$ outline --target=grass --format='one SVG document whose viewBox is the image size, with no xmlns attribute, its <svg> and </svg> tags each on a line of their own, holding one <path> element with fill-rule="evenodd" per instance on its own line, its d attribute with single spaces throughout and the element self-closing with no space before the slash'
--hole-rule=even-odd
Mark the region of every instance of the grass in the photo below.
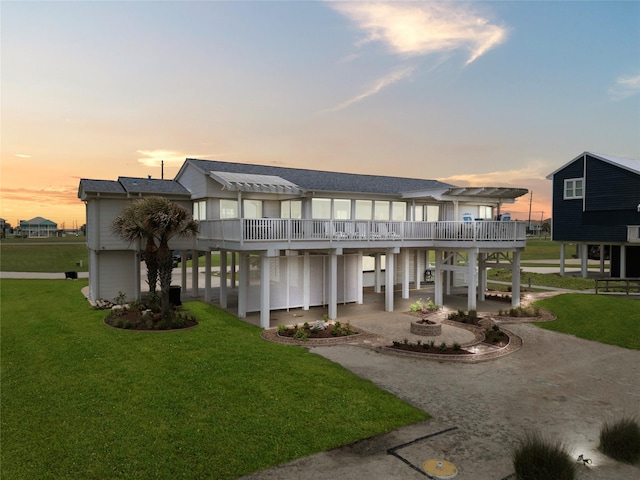
<svg viewBox="0 0 640 480">
<path fill-rule="evenodd" d="M 0 270 L 10 272 L 41 272 L 56 273 L 68 271 L 88 271 L 88 250 L 85 243 L 61 244 L 59 242 L 51 244 L 44 244 L 43 240 L 38 240 L 41 244 L 26 239 L 22 242 L 8 242 L 2 239 L 0 262 Z M 78 266 L 79 261 L 84 266 Z"/>
<path fill-rule="evenodd" d="M 526 247 L 521 258 L 522 261 L 533 261 L 537 260 L 560 259 L 560 243 L 551 241 L 547 239 L 530 237 L 526 242 Z"/>
<path fill-rule="evenodd" d="M 320 451 L 326 450 L 428 418 L 428 414 L 409 405 L 345 369 L 303 348 L 264 342 L 259 336 L 261 330 L 202 302 L 185 303 L 185 308 L 200 320 L 200 325 L 192 330 L 165 332 L 137 332 L 112 329 L 103 324 L 104 311 L 91 310 L 79 291 L 86 281 L 42 280 L 3 280 L 1 292 L 2 317 L 1 408 L 0 423 L 2 476 L 10 479 L 107 478 L 154 479 L 201 478 L 231 479 Z"/>
<path fill-rule="evenodd" d="M 585 279 L 580 277 L 570 276 L 561 276 L 558 274 L 545 274 L 529 272 L 521 272 L 520 279 L 522 288 L 528 287 L 529 282 L 533 285 L 567 289 L 574 290 L 587 290 L 595 288 L 595 283 L 593 279 Z M 512 274 L 510 270 L 502 269 L 488 269 L 487 276 L 488 281 L 512 282 Z"/>
<path fill-rule="evenodd" d="M 567 452 L 565 447 L 561 442 L 546 440 L 538 433 L 526 433 L 512 453 L 512 458 L 515 471 L 515 479 L 520 480 L 572 480 L 576 478 L 577 472 L 577 463 Z"/>
<path fill-rule="evenodd" d="M 555 313 L 558 317 L 556 321 L 550 322 L 536 323 L 539 327 L 549 330 L 574 335 L 585 339 L 626 348 L 640 350 L 640 301 L 628 298 L 615 296 L 584 294 L 563 294 L 535 302 L 539 306 Z"/>
</svg>

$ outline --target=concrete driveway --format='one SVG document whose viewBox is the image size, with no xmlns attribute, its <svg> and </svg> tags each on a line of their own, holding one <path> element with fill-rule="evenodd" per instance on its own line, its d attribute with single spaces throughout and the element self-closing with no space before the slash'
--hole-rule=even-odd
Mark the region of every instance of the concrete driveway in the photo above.
<svg viewBox="0 0 640 480">
<path fill-rule="evenodd" d="M 523 348 L 507 356 L 478 364 L 461 364 L 386 355 L 363 347 L 347 345 L 324 347 L 312 347 L 312 351 L 339 364 L 432 415 L 430 420 L 247 476 L 245 480 L 330 479 L 427 479 L 420 468 L 427 459 L 441 458 L 453 463 L 458 469 L 457 480 L 500 480 L 514 477 L 510 451 L 525 431 L 538 430 L 550 439 L 563 441 L 573 457 L 583 454 L 593 465 L 580 467 L 579 479 L 620 480 L 637 480 L 640 476 L 640 467 L 622 464 L 609 459 L 597 451 L 600 429 L 603 423 L 625 416 L 640 415 L 640 352 L 602 344 L 544 330 L 530 324 L 512 324 L 507 327 L 523 339 Z"/>
</svg>

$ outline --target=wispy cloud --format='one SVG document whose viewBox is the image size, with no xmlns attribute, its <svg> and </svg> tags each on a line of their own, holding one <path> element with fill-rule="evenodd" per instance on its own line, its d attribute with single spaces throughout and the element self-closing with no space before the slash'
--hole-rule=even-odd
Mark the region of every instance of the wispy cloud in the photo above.
<svg viewBox="0 0 640 480">
<path fill-rule="evenodd" d="M 16 157 L 23 158 L 31 158 L 31 155 L 23 154 L 15 154 Z"/>
<path fill-rule="evenodd" d="M 393 3 L 346 2 L 344 3 L 330 3 L 331 7 L 351 20 L 366 35 L 361 43 L 382 42 L 394 53 L 405 56 L 421 56 L 461 49 L 467 50 L 469 54 L 466 65 L 471 63 L 491 49 L 504 42 L 507 37 L 507 29 L 503 26 L 493 24 L 470 4 L 461 2 L 447 2 Z"/>
<path fill-rule="evenodd" d="M 79 205 L 77 185 L 67 185 L 63 186 L 50 186 L 39 188 L 23 187 L 25 188 L 3 188 L 2 195 L 4 201 L 11 202 L 18 201 L 48 206 L 49 205 Z"/>
<path fill-rule="evenodd" d="M 211 154 L 201 154 L 187 153 L 169 150 L 156 149 L 158 150 L 139 150 L 136 152 L 144 157 L 138 158 L 138 162 L 146 166 L 153 167 L 157 167 L 161 165 L 162 161 L 164 161 L 165 166 L 171 166 L 182 165 L 182 164 L 186 158 L 207 158 L 211 157 Z M 219 157 L 224 155 L 215 155 Z"/>
<path fill-rule="evenodd" d="M 323 112 L 335 112 L 346 108 L 371 96 L 376 94 L 385 88 L 409 76 L 414 71 L 415 67 L 409 67 L 391 73 L 379 79 L 363 92 L 343 102 L 336 106 L 323 110 Z"/>
<path fill-rule="evenodd" d="M 618 77 L 614 86 L 609 89 L 609 95 L 612 100 L 621 100 L 636 94 L 640 92 L 640 75 L 635 76 L 624 76 Z"/>
<path fill-rule="evenodd" d="M 404 59 L 439 54 L 446 56 L 457 50 L 468 50 L 467 65 L 506 40 L 508 30 L 503 26 L 493 24 L 469 4 L 454 2 L 421 2 L 417 3 L 393 2 L 329 2 L 329 6 L 350 20 L 360 30 L 364 33 L 364 38 L 357 42 L 358 46 L 373 42 L 381 42 L 394 54 Z M 376 94 L 385 88 L 409 76 L 417 67 L 412 66 L 397 69 L 393 72 L 379 79 L 363 92 L 333 107 L 324 110 L 323 113 L 339 111 Z M 350 61 L 357 57 L 351 55 L 346 58 Z"/>
<path fill-rule="evenodd" d="M 553 170 L 551 163 L 545 160 L 530 160 L 524 168 L 501 171 L 489 172 L 473 174 L 463 174 L 437 179 L 446 183 L 450 183 L 461 186 L 491 186 L 520 185 L 532 179 L 540 179 L 544 180 L 547 174 Z"/>
</svg>

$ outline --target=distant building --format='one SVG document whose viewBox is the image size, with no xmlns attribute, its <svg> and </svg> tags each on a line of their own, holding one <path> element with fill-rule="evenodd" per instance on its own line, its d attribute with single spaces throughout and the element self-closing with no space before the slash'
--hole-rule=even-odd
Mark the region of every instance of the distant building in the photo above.
<svg viewBox="0 0 640 480">
<path fill-rule="evenodd" d="M 19 224 L 19 228 L 21 236 L 31 238 L 38 238 L 55 237 L 57 234 L 58 227 L 56 223 L 42 217 L 36 217 L 29 220 L 21 220 Z"/>
<path fill-rule="evenodd" d="M 610 257 L 610 277 L 640 277 L 640 160 L 588 152 L 584 152 L 546 177 L 553 182 L 552 240 L 561 242 L 561 275 L 564 271 L 565 244 L 577 244 L 579 258 L 582 260 L 581 271 L 583 277 L 587 278 L 587 260 L 589 256 L 601 259 L 600 269 L 603 274 L 605 257 Z"/>
</svg>

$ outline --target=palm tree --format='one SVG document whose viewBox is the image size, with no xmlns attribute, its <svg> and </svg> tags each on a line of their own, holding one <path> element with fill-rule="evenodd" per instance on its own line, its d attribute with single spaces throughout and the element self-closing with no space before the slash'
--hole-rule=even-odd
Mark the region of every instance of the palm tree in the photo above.
<svg viewBox="0 0 640 480">
<path fill-rule="evenodd" d="M 130 203 L 114 221 L 114 229 L 119 232 L 122 238 L 133 239 L 144 238 L 148 241 L 145 250 L 145 261 L 148 252 L 151 256 L 155 275 L 154 280 L 159 279 L 162 302 L 162 314 L 165 319 L 170 315 L 170 288 L 173 264 L 172 259 L 172 252 L 169 246 L 169 241 L 176 236 L 182 237 L 195 236 L 198 231 L 198 223 L 192 219 L 191 214 L 183 207 L 163 197 L 152 196 L 143 198 Z M 153 285 L 155 292 L 155 281 Z"/>
<path fill-rule="evenodd" d="M 152 296 L 155 294 L 158 281 L 158 259 L 157 252 L 158 248 L 155 239 L 153 228 L 149 223 L 149 219 L 148 212 L 153 210 L 153 197 L 148 197 L 131 202 L 124 208 L 120 215 L 115 218 L 112 223 L 112 231 L 121 238 L 131 243 L 138 240 L 146 242 L 144 250 L 144 258 L 147 269 L 147 282 Z"/>
<path fill-rule="evenodd" d="M 172 253 L 168 242 L 175 237 L 186 237 L 195 236 L 198 231 L 198 224 L 187 210 L 176 203 L 161 197 L 150 197 L 152 201 L 153 209 L 148 212 L 148 220 L 158 244 L 157 254 L 159 279 L 162 298 L 162 313 L 165 318 L 170 314 L 170 288 L 173 264 Z M 198 268 L 195 264 L 193 268 Z"/>
</svg>

